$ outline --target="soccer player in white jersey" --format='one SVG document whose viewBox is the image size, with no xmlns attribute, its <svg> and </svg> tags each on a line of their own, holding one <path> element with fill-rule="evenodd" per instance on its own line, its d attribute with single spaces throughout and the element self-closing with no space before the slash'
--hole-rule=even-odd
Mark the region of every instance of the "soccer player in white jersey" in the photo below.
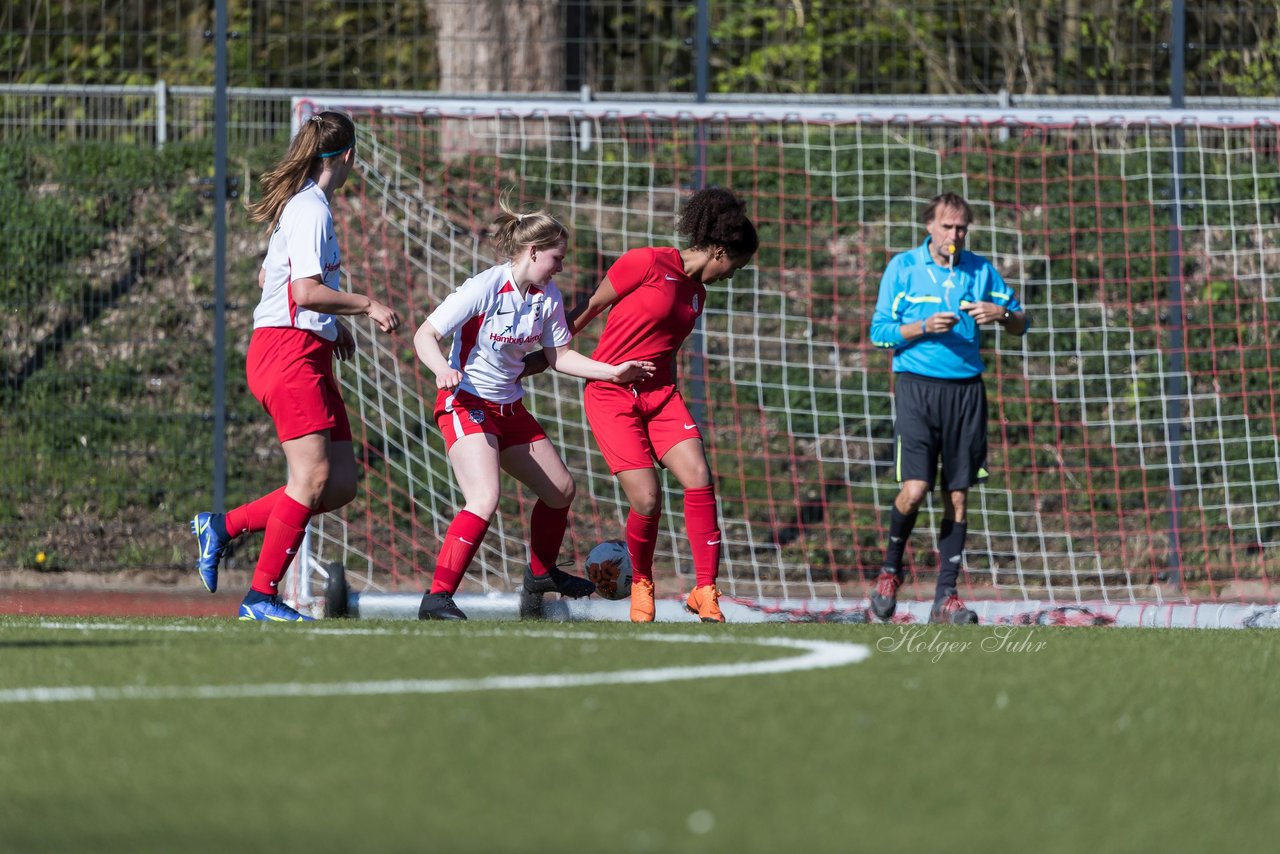
<svg viewBox="0 0 1280 854">
<path fill-rule="evenodd" d="M 448 527 L 429 588 L 420 605 L 419 619 L 466 620 L 452 598 L 483 539 L 500 499 L 500 472 L 505 470 L 537 495 L 529 526 L 529 565 L 524 573 L 520 610 L 522 618 L 540 616 L 542 596 L 549 591 L 576 598 L 595 592 L 589 580 L 563 572 L 555 564 L 564 536 L 575 487 L 568 469 L 534 417 L 524 408 L 520 381 L 526 355 L 541 350 L 554 370 L 580 378 L 625 384 L 652 376 L 655 366 L 651 361 L 631 360 L 615 365 L 596 361 L 568 348 L 571 336 L 561 295 L 552 278 L 562 270 L 569 232 L 556 220 L 544 212 L 516 214 L 503 200 L 493 228 L 494 242 L 507 261 L 471 277 L 445 299 L 418 328 L 413 344 L 420 359 L 434 374 L 439 391 L 433 412 L 466 504 Z M 445 358 L 440 341 L 453 335 L 450 357 Z"/>
<path fill-rule="evenodd" d="M 261 296 L 245 366 L 250 390 L 272 418 L 288 465 L 287 485 L 224 514 L 199 512 L 190 525 L 199 542 L 198 572 L 210 593 L 217 589 L 219 559 L 232 538 L 253 530 L 266 532 L 250 588 L 239 609 L 240 620 L 281 621 L 311 620 L 277 599 L 277 585 L 300 546 L 310 517 L 346 506 L 356 495 L 357 473 L 350 426 L 333 370 L 333 356 L 346 360 L 354 353 L 354 337 L 336 315 L 369 316 L 384 333 L 394 331 L 401 323 L 395 310 L 369 296 L 341 291 L 341 255 L 329 202 L 355 166 L 355 127 L 349 116 L 326 110 L 305 121 L 280 162 L 262 177 L 263 197 L 249 209 L 253 220 L 271 224 L 268 250 L 259 274 Z"/>
</svg>

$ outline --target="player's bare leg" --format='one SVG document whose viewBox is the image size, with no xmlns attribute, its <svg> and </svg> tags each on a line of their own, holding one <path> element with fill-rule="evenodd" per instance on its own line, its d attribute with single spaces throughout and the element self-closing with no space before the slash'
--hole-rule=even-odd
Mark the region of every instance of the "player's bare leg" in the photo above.
<svg viewBox="0 0 1280 854">
<path fill-rule="evenodd" d="M 574 482 L 563 461 L 550 441 L 544 438 L 528 444 L 506 448 L 501 455 L 502 468 L 532 490 L 539 497 L 530 522 L 530 564 L 524 574 L 520 599 L 520 614 L 522 619 L 536 619 L 541 617 L 544 594 L 554 592 L 571 599 L 588 596 L 595 592 L 595 586 L 590 580 L 564 572 L 555 565 L 566 527 L 569 509 L 575 494 Z"/>
</svg>

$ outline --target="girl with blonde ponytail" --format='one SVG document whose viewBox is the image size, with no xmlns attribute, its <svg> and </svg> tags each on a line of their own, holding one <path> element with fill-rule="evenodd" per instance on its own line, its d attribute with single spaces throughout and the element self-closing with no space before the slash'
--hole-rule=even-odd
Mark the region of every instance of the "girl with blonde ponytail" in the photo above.
<svg viewBox="0 0 1280 854">
<path fill-rule="evenodd" d="M 529 524 L 529 564 L 524 573 L 520 602 L 521 618 L 540 617 L 543 596 L 552 591 L 575 599 L 595 592 L 593 583 L 555 567 L 575 490 L 573 480 L 558 452 L 522 402 L 525 356 L 540 351 L 553 369 L 580 378 L 623 384 L 651 376 L 654 366 L 650 361 L 630 360 L 615 364 L 596 361 L 571 350 L 563 299 L 553 279 L 563 268 L 569 233 L 556 219 L 541 211 L 516 213 L 503 197 L 492 230 L 493 243 L 507 260 L 468 279 L 430 314 L 417 331 L 413 342 L 420 360 L 433 372 L 439 390 L 434 410 L 465 504 L 448 528 L 436 562 L 433 579 L 419 609 L 419 619 L 466 620 L 452 598 L 487 531 L 500 499 L 500 473 L 505 470 L 538 496 Z M 443 353 L 440 340 L 453 336 L 449 357 Z"/>
<path fill-rule="evenodd" d="M 262 176 L 262 200 L 249 207 L 252 220 L 267 223 L 268 248 L 258 279 L 262 290 L 246 361 L 249 388 L 271 417 L 288 464 L 287 485 L 224 514 L 201 512 L 190 523 L 200 548 L 197 569 L 207 590 L 217 590 L 219 560 L 232 538 L 251 531 L 265 531 L 250 590 L 239 607 L 240 620 L 281 621 L 311 620 L 278 599 L 277 585 L 300 546 L 311 516 L 340 508 L 355 498 L 357 479 L 351 429 L 333 370 L 333 358 L 346 359 L 354 355 L 354 337 L 337 316 L 368 316 L 384 332 L 392 332 L 401 324 L 396 311 L 371 297 L 341 290 L 341 255 L 329 202 L 346 181 L 355 165 L 355 127 L 348 115 L 324 110 L 305 121 L 278 164 Z"/>
</svg>

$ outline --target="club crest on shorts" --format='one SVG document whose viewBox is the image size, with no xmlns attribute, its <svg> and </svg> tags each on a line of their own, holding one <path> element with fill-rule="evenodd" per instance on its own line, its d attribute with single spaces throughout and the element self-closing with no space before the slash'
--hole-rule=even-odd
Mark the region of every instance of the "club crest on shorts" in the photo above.
<svg viewBox="0 0 1280 854">
<path fill-rule="evenodd" d="M 468 409 L 468 415 L 471 421 L 475 424 L 480 424 L 484 422 L 485 418 L 485 414 L 483 410 L 479 409 Z"/>
</svg>

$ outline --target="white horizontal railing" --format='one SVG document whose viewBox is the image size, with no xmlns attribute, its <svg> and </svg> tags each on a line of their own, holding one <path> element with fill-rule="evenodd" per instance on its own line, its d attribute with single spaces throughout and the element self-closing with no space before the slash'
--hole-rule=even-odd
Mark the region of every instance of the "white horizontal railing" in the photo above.
<svg viewBox="0 0 1280 854">
<path fill-rule="evenodd" d="M 450 95 L 427 92 L 316 90 L 228 87 L 228 138 L 234 146 L 275 139 L 288 132 L 294 119 L 292 106 L 299 96 L 318 104 L 333 102 L 376 105 L 406 100 L 448 116 L 465 117 L 476 113 L 532 116 L 548 112 L 561 113 L 572 103 L 589 116 L 673 115 L 726 120 L 749 118 L 765 107 L 771 114 L 782 108 L 806 121 L 880 119 L 927 110 L 939 123 L 1008 122 L 1012 120 L 1037 125 L 1122 124 L 1136 120 L 1169 124 L 1198 123 L 1232 126 L 1272 125 L 1280 115 L 1280 98 L 1236 99 L 1188 99 L 1186 109 L 1172 110 L 1165 99 L 1061 96 L 1013 97 L 1004 92 L 990 95 L 839 98 L 832 96 L 789 97 L 784 101 L 770 97 L 712 96 L 707 103 L 696 103 L 687 96 L 627 94 L 598 99 L 589 92 L 529 93 L 515 97 L 506 93 L 473 93 Z M 0 140 L 24 137 L 53 140 L 92 139 L 164 146 L 169 141 L 207 138 L 214 126 L 214 86 L 170 86 L 162 80 L 150 85 L 0 84 Z"/>
</svg>

